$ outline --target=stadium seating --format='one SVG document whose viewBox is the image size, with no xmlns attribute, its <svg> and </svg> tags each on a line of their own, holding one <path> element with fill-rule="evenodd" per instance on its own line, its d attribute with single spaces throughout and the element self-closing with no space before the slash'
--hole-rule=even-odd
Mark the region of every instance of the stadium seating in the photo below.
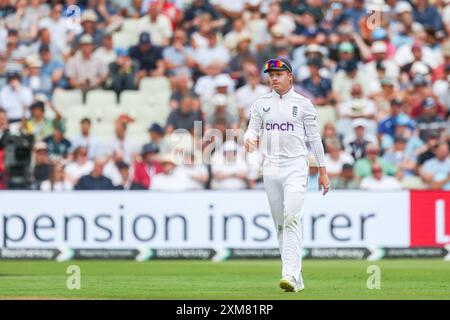
<svg viewBox="0 0 450 320">
<path fill-rule="evenodd" d="M 138 34 L 131 33 L 125 32 L 117 32 L 113 33 L 113 40 L 114 48 L 122 48 L 127 49 L 132 46 L 136 44 L 138 41 Z"/>
<path fill-rule="evenodd" d="M 114 91 L 102 90 L 92 90 L 87 93 L 86 100 L 86 106 L 95 108 L 101 106 L 115 106 L 117 103 L 116 93 Z"/>
<path fill-rule="evenodd" d="M 83 95 L 81 91 L 82 90 L 66 90 L 58 89 L 53 93 L 53 97 L 52 101 L 56 108 L 61 111 L 66 108 L 73 106 L 81 105 L 83 102 Z"/>
</svg>

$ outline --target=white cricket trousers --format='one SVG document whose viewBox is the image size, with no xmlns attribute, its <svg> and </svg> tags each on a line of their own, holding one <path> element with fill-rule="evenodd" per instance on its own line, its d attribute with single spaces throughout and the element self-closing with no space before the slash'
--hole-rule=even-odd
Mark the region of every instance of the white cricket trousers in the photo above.
<svg viewBox="0 0 450 320">
<path fill-rule="evenodd" d="M 305 195 L 307 188 L 309 172 L 309 165 L 306 157 L 298 157 L 294 158 L 282 158 L 274 160 L 265 159 L 263 165 L 263 176 L 265 189 L 267 194 L 271 212 L 277 233 L 282 263 L 282 277 L 292 276 L 298 281 L 302 266 L 301 256 L 302 252 L 302 225 L 303 207 Z"/>
</svg>

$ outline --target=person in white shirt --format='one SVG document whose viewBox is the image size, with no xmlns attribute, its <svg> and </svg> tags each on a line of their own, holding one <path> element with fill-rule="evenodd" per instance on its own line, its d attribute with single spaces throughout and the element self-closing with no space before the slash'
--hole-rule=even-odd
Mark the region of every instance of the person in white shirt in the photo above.
<svg viewBox="0 0 450 320">
<path fill-rule="evenodd" d="M 143 16 L 140 20 L 140 31 L 150 33 L 152 42 L 155 46 L 160 46 L 164 47 L 168 46 L 173 33 L 172 24 L 169 18 L 161 12 L 160 7 L 158 2 L 152 2 L 149 7 L 148 14 Z"/>
<path fill-rule="evenodd" d="M 156 174 L 152 179 L 150 190 L 157 191 L 183 191 L 187 190 L 188 186 L 188 179 L 185 172 L 183 170 L 179 170 L 179 168 L 174 158 L 171 154 L 167 154 L 162 156 L 160 161 L 163 169 L 163 172 Z"/>
<path fill-rule="evenodd" d="M 344 164 L 353 164 L 354 160 L 352 156 L 348 153 L 342 150 L 342 147 L 338 139 L 333 139 L 326 142 L 326 150 L 327 152 L 325 156 L 325 161 L 327 168 L 327 172 L 330 178 L 336 177 L 340 175 Z"/>
<path fill-rule="evenodd" d="M 223 145 L 223 146 L 216 151 L 212 159 L 212 168 L 211 166 L 212 175 L 211 188 L 218 190 L 238 190 L 247 188 L 247 184 L 246 180 L 248 171 L 249 169 L 244 158 L 238 150 L 238 146 L 235 141 L 228 140 Z"/>
<path fill-rule="evenodd" d="M 394 177 L 384 175 L 382 167 L 379 164 L 375 163 L 372 166 L 372 172 L 373 176 L 364 177 L 361 181 L 360 188 L 364 190 L 377 191 L 393 191 L 400 190 L 403 188 L 401 183 Z"/>
<path fill-rule="evenodd" d="M 53 165 L 52 171 L 48 180 L 44 180 L 40 185 L 40 191 L 69 191 L 73 189 L 73 184 L 68 181 L 65 176 L 65 172 L 64 167 L 59 161 Z"/>
<path fill-rule="evenodd" d="M 270 92 L 270 88 L 260 83 L 260 74 L 257 68 L 253 67 L 249 72 L 246 78 L 247 84 L 239 88 L 236 92 L 236 101 L 237 107 L 240 113 L 241 117 L 249 118 L 250 108 L 254 101 L 259 97 Z"/>
<path fill-rule="evenodd" d="M 21 77 L 19 73 L 14 71 L 10 71 L 12 72 L 7 73 L 7 84 L 0 91 L 0 106 L 5 109 L 10 123 L 19 122 L 23 117 L 28 118 L 29 114 L 29 107 L 33 101 L 33 97 L 32 90 L 28 87 L 24 86 L 21 82 Z"/>
<path fill-rule="evenodd" d="M 291 63 L 286 59 L 272 59 L 266 62 L 264 71 L 269 73 L 269 83 L 272 89 L 271 93 L 264 95 L 255 101 L 251 108 L 249 125 L 244 137 L 246 150 L 251 153 L 256 150 L 259 136 L 265 158 L 263 165 L 263 179 L 269 202 L 271 212 L 277 232 L 282 262 L 282 277 L 279 286 L 286 291 L 296 291 L 303 290 L 304 286 L 301 272 L 302 268 L 302 220 L 304 199 L 307 188 L 309 167 L 307 158 L 308 154 L 307 141 L 316 158 L 319 172 L 318 184 L 324 195 L 329 191 L 329 181 L 325 166 L 324 151 L 317 123 L 317 113 L 311 101 L 295 92 L 293 88 L 293 77 Z"/>
<path fill-rule="evenodd" d="M 94 164 L 90 159 L 89 161 L 87 154 L 88 154 L 87 147 L 79 146 L 74 150 L 73 155 L 73 161 L 69 162 L 65 167 L 64 172 L 66 176 L 66 180 L 73 186 L 76 184 L 79 178 L 90 173 L 93 169 Z"/>
<path fill-rule="evenodd" d="M 127 137 L 127 132 L 128 124 L 134 122 L 134 119 L 126 114 L 121 114 L 117 119 L 115 125 L 115 137 L 110 145 L 110 156 L 117 150 L 122 152 L 123 156 L 123 161 L 129 164 L 134 163 L 140 151 L 140 145 L 133 139 Z"/>
<path fill-rule="evenodd" d="M 187 177 L 187 183 L 186 190 L 201 190 L 205 189 L 205 186 L 208 180 L 208 169 L 204 164 L 200 163 L 196 163 L 196 152 L 186 154 L 185 162 L 179 168 L 179 170 L 184 172 Z M 201 159 L 201 153 L 197 154 L 197 159 Z"/>
<path fill-rule="evenodd" d="M 83 118 L 80 122 L 80 127 L 81 131 L 81 135 L 71 140 L 72 141 L 72 145 L 74 149 L 80 146 L 85 146 L 88 150 L 88 158 L 91 160 L 98 157 L 101 157 L 105 151 L 103 146 L 100 140 L 90 133 L 91 127 L 91 120 L 88 118 Z"/>
</svg>

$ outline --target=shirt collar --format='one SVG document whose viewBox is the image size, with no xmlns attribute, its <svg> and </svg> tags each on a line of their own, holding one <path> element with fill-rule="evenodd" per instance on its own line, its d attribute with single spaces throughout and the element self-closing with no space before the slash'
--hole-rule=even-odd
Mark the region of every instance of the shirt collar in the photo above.
<svg viewBox="0 0 450 320">
<path fill-rule="evenodd" d="M 272 89 L 272 95 L 280 99 L 285 99 L 290 97 L 294 91 L 294 86 L 292 86 L 284 95 L 280 96 L 276 91 Z"/>
</svg>

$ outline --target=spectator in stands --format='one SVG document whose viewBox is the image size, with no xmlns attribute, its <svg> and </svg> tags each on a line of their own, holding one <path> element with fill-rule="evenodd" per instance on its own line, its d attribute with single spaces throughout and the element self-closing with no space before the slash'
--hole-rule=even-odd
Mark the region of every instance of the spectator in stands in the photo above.
<svg viewBox="0 0 450 320">
<path fill-rule="evenodd" d="M 40 141 L 47 137 L 51 135 L 53 131 L 53 125 L 54 121 L 61 121 L 62 117 L 60 113 L 54 108 L 52 103 L 47 101 L 47 105 L 55 112 L 55 118 L 53 121 L 45 116 L 45 105 L 43 101 L 35 101 L 30 105 L 31 118 L 25 122 L 25 129 L 28 134 L 32 134 L 34 137 L 34 141 Z"/>
<path fill-rule="evenodd" d="M 164 137 L 164 128 L 163 128 L 157 123 L 152 123 L 148 130 L 150 139 L 150 142 L 154 143 L 156 145 L 160 148 Z"/>
<path fill-rule="evenodd" d="M 378 145 L 374 143 L 369 143 L 366 147 L 366 156 L 356 161 L 355 166 L 355 173 L 358 178 L 364 178 L 372 175 L 372 164 L 378 164 L 382 168 L 385 175 L 393 176 L 398 172 L 395 166 L 380 157 L 380 149 Z"/>
<path fill-rule="evenodd" d="M 353 167 L 353 165 L 348 163 L 344 163 L 342 167 L 342 169 L 339 175 L 331 179 L 331 188 L 334 189 L 338 190 L 349 189 L 359 189 L 359 184 L 357 180 L 355 178 Z"/>
<path fill-rule="evenodd" d="M 300 83 L 301 88 L 305 90 L 305 94 L 311 96 L 312 102 L 316 105 L 326 105 L 330 103 L 332 99 L 332 84 L 330 79 L 322 77 L 320 74 L 320 70 L 322 66 L 322 61 L 318 58 L 309 59 L 307 63 L 309 67 L 310 77 L 303 80 Z"/>
<path fill-rule="evenodd" d="M 188 186 L 188 178 L 185 171 L 179 169 L 175 160 L 171 154 L 167 154 L 162 156 L 160 160 L 162 168 L 162 172 L 158 173 L 153 177 L 150 189 L 154 191 L 183 191 L 187 190 Z"/>
<path fill-rule="evenodd" d="M 93 159 L 101 156 L 104 151 L 101 141 L 91 134 L 91 120 L 88 118 L 83 118 L 80 122 L 80 128 L 81 134 L 77 137 L 72 140 L 72 144 L 73 148 L 76 148 L 82 146 L 87 148 L 88 152 L 88 158 L 92 160 Z"/>
<path fill-rule="evenodd" d="M 80 89 L 84 92 L 89 91 L 87 90 L 102 88 L 106 80 L 108 73 L 107 67 L 102 60 L 93 56 L 92 54 L 94 47 L 93 39 L 91 35 L 85 34 L 79 39 L 80 48 L 73 57 L 70 58 L 67 63 L 65 72 L 69 80 L 69 84 L 71 88 Z"/>
<path fill-rule="evenodd" d="M 420 171 L 420 175 L 424 182 L 428 183 L 431 189 L 435 189 L 450 190 L 450 167 L 449 146 L 447 142 L 441 142 L 436 146 L 435 153 L 435 157 L 428 160 L 423 164 Z"/>
<path fill-rule="evenodd" d="M 377 191 L 390 191 L 401 190 L 402 186 L 400 182 L 394 177 L 389 176 L 385 176 L 383 172 L 383 168 L 378 163 L 373 163 L 371 166 L 371 175 L 364 177 L 361 181 L 360 187 L 364 190 Z"/>
<path fill-rule="evenodd" d="M 191 78 L 187 75 L 181 74 L 173 79 L 174 89 L 173 87 L 172 93 L 170 99 L 170 106 L 172 110 L 179 108 L 180 103 L 183 97 L 188 95 L 192 97 L 194 101 L 195 106 L 196 105 L 194 109 L 200 109 L 200 104 L 199 97 L 191 87 Z"/>
<path fill-rule="evenodd" d="M 366 148 L 370 141 L 366 135 L 366 130 L 367 122 L 363 119 L 356 119 L 351 123 L 355 133 L 354 139 L 347 142 L 345 148 L 348 153 L 351 154 L 355 161 L 359 159 L 364 158 L 366 153 Z"/>
<path fill-rule="evenodd" d="M 426 27 L 430 27 L 436 30 L 442 30 L 442 20 L 440 15 L 437 9 L 434 5 L 430 4 L 428 0 L 418 0 L 414 2 L 414 10 L 413 12 L 415 20 L 420 23 Z"/>
<path fill-rule="evenodd" d="M 201 190 L 205 189 L 205 186 L 208 181 L 209 177 L 208 169 L 205 164 L 202 163 L 202 153 L 190 150 L 185 153 L 184 160 L 183 164 L 179 166 L 179 170 L 183 171 L 187 178 L 186 190 Z"/>
<path fill-rule="evenodd" d="M 181 101 L 179 108 L 172 111 L 169 116 L 166 127 L 166 133 L 169 134 L 178 129 L 182 129 L 190 131 L 193 131 L 195 123 L 194 122 L 203 120 L 199 111 L 194 110 L 193 98 L 189 96 L 184 96 Z"/>
<path fill-rule="evenodd" d="M 414 154 L 408 154 L 406 147 L 408 140 L 402 136 L 395 136 L 393 146 L 383 154 L 383 159 L 392 164 L 396 166 L 398 173 L 398 178 L 401 179 L 405 177 L 409 177 L 415 175 L 414 171 L 416 167 L 416 158 Z"/>
<path fill-rule="evenodd" d="M 169 41 L 173 34 L 172 24 L 168 16 L 162 13 L 158 2 L 151 2 L 148 9 L 148 14 L 143 16 L 140 20 L 140 31 L 144 31 L 149 33 L 153 41 L 156 46 L 166 47 L 169 43 Z"/>
<path fill-rule="evenodd" d="M 119 150 L 115 150 L 109 158 L 105 164 L 103 172 L 103 175 L 110 179 L 115 187 L 120 189 L 120 186 L 129 183 L 132 177 L 128 177 L 128 178 L 124 180 L 121 172 L 119 168 L 119 164 L 123 163 L 128 165 L 123 159 L 123 153 Z M 128 171 L 129 175 L 130 173 L 129 169 Z"/>
<path fill-rule="evenodd" d="M 65 85 L 63 78 L 64 74 L 64 64 L 60 60 L 53 58 L 49 45 L 41 45 L 39 49 L 39 55 L 42 62 L 41 72 L 40 73 L 44 87 L 47 88 L 47 95 L 50 96 L 55 88 Z"/>
<path fill-rule="evenodd" d="M 216 122 L 217 119 L 220 118 L 225 119 L 227 124 L 227 128 L 233 129 L 237 129 L 239 120 L 237 116 L 233 113 L 228 110 L 227 103 L 227 97 L 224 95 L 219 93 L 212 97 L 212 104 L 214 108 L 213 113 L 209 115 L 206 121 L 206 128 L 212 128 Z"/>
<path fill-rule="evenodd" d="M 344 101 L 350 98 L 353 85 L 356 83 L 360 85 L 362 89 L 362 96 L 366 97 L 372 92 L 370 87 L 371 81 L 363 69 L 358 69 L 357 62 L 352 60 L 345 62 L 343 66 L 343 70 L 337 72 L 332 80 L 333 82 L 333 92 L 336 97 L 338 101 Z"/>
<path fill-rule="evenodd" d="M 447 116 L 450 112 L 450 63 L 445 66 L 444 72 L 443 79 L 439 80 L 436 81 L 433 86 L 433 93 L 438 97 L 439 103 L 443 105 L 447 112 Z M 450 57 L 450 53 L 449 54 L 449 59 Z M 450 47 L 449 50 L 450 51 Z"/>
<path fill-rule="evenodd" d="M 138 62 L 139 66 L 138 78 L 141 79 L 142 77 L 163 76 L 165 71 L 164 62 L 161 48 L 153 45 L 151 41 L 150 34 L 147 32 L 142 32 L 139 37 L 139 41 L 137 45 L 130 48 L 129 54 L 132 59 Z"/>
<path fill-rule="evenodd" d="M 194 67 L 195 63 L 193 56 L 193 52 L 192 48 L 186 45 L 186 32 L 181 29 L 177 29 L 174 33 L 172 41 L 170 46 L 165 47 L 162 52 L 162 55 L 164 59 L 165 67 L 168 76 L 173 76 L 186 75 L 190 77 L 192 73 L 191 71 Z"/>
<path fill-rule="evenodd" d="M 101 158 L 96 158 L 94 161 L 94 166 L 92 171 L 90 174 L 82 176 L 78 181 L 74 189 L 77 190 L 115 190 L 114 186 L 111 180 L 103 175 L 103 171 L 105 163 L 106 163 L 105 159 Z"/>
<path fill-rule="evenodd" d="M 48 150 L 49 155 L 52 160 L 56 159 L 67 158 L 69 151 L 71 147 L 71 142 L 67 139 L 64 136 L 65 129 L 63 123 L 60 121 L 53 121 L 53 134 L 47 137 L 42 140 L 47 144 Z"/>
<path fill-rule="evenodd" d="M 140 146 L 131 138 L 127 137 L 127 129 L 129 124 L 134 122 L 135 119 L 126 114 L 122 114 L 116 119 L 115 126 L 115 136 L 110 146 L 110 154 L 118 150 L 123 154 L 123 160 L 127 163 L 133 163 L 139 153 Z"/>
<path fill-rule="evenodd" d="M 427 135 L 432 134 L 436 135 L 440 135 L 442 131 L 446 128 L 446 124 L 442 118 L 437 114 L 436 103 L 433 97 L 429 97 L 424 100 L 422 105 L 423 109 L 422 116 L 416 119 L 420 137 L 423 141 L 427 140 Z"/>
<path fill-rule="evenodd" d="M 118 185 L 116 185 L 116 189 L 121 190 L 130 190 L 134 188 L 130 176 L 130 166 L 126 163 L 122 161 L 119 161 L 116 165 L 121 177 L 121 183 Z"/>
<path fill-rule="evenodd" d="M 65 177 L 66 181 L 73 186 L 78 182 L 79 178 L 90 173 L 92 170 L 94 165 L 93 161 L 89 160 L 88 155 L 88 151 L 86 147 L 82 146 L 77 146 L 73 152 L 73 159 L 66 165 L 64 169 Z"/>
<path fill-rule="evenodd" d="M 124 49 L 117 49 L 117 57 L 109 66 L 109 70 L 107 83 L 107 87 L 115 91 L 118 97 L 122 91 L 127 90 L 137 90 L 139 83 L 139 78 L 137 75 L 139 71 L 139 67 L 137 62 L 132 60 L 128 54 L 128 51 Z"/>
<path fill-rule="evenodd" d="M 201 74 L 208 74 L 207 68 L 213 63 L 219 64 L 220 68 L 223 70 L 229 62 L 231 58 L 230 54 L 227 48 L 219 43 L 215 32 L 210 32 L 207 36 L 208 41 L 208 45 L 206 47 L 197 49 L 195 51 L 195 57 L 198 68 Z"/>
<path fill-rule="evenodd" d="M 235 190 L 238 189 L 243 189 L 247 188 L 246 177 L 247 179 L 247 164 L 238 151 L 238 145 L 233 141 L 230 140 L 225 142 L 221 148 L 214 154 L 212 162 L 212 177 L 211 188 L 220 190 L 229 189 Z"/>
<path fill-rule="evenodd" d="M 59 59 L 67 58 L 70 53 L 70 48 L 69 43 L 71 43 L 75 35 L 76 31 L 71 24 L 67 23 L 67 19 L 63 15 L 63 5 L 58 3 L 52 6 L 51 12 L 49 16 L 44 18 L 40 21 L 39 26 L 40 30 L 46 29 L 49 31 L 49 35 L 51 39 L 51 44 L 50 48 L 54 56 Z"/>
<path fill-rule="evenodd" d="M 76 50 L 82 43 L 82 39 L 85 35 L 89 35 L 93 40 L 94 49 L 101 46 L 103 41 L 104 35 L 104 29 L 100 28 L 97 28 L 98 15 L 94 11 L 89 9 L 82 12 L 81 20 L 82 32 L 75 37 L 72 43 L 72 48 Z"/>
<path fill-rule="evenodd" d="M 31 89 L 27 87 L 22 84 L 22 79 L 19 73 L 15 71 L 12 71 L 7 74 L 7 84 L 1 89 L 0 94 L 0 106 L 6 110 L 8 116 L 9 124 L 21 121 L 23 117 L 27 117 L 29 112 L 29 107 L 33 100 L 33 95 Z"/>
<path fill-rule="evenodd" d="M 141 154 L 142 159 L 138 162 L 137 160 L 134 164 L 134 176 L 132 180 L 133 184 L 137 187 L 139 186 L 143 189 L 149 189 L 151 186 L 152 180 L 155 175 L 159 173 L 163 170 L 159 161 L 158 162 L 159 147 L 154 143 L 148 143 L 143 146 Z"/>
<path fill-rule="evenodd" d="M 104 35 L 102 45 L 93 52 L 93 56 L 96 58 L 100 59 L 107 66 L 108 66 L 116 60 L 117 56 L 116 51 L 114 50 L 112 33 L 108 33 Z"/>
<path fill-rule="evenodd" d="M 339 176 L 341 172 L 344 164 L 353 164 L 354 160 L 352 156 L 346 152 L 342 150 L 342 146 L 337 138 L 331 140 L 327 140 L 325 147 L 326 147 L 326 151 L 325 160 L 327 167 L 327 174 L 332 178 Z"/>
<path fill-rule="evenodd" d="M 210 24 L 212 28 L 219 26 L 218 22 L 219 15 L 215 9 L 208 1 L 204 0 L 194 0 L 189 8 L 185 11 L 184 20 L 184 28 L 190 33 L 199 26 L 201 20 L 201 16 L 204 16 L 204 14 L 208 14 L 211 18 Z"/>
<path fill-rule="evenodd" d="M 427 136 L 426 143 L 419 149 L 417 151 L 418 156 L 417 157 L 417 164 L 419 168 L 423 165 L 426 161 L 435 157 L 435 153 L 439 140 L 439 135 L 433 134 L 432 133 Z"/>
<path fill-rule="evenodd" d="M 390 115 L 386 118 L 379 122 L 378 127 L 378 134 L 381 138 L 384 135 L 388 135 L 392 137 L 394 136 L 394 132 L 396 125 L 397 116 L 402 113 L 403 109 L 403 104 L 402 100 L 398 99 L 394 99 L 390 101 Z M 412 123 L 410 123 L 409 127 L 413 130 Z"/>
<path fill-rule="evenodd" d="M 4 139 L 8 133 L 9 129 L 8 119 L 7 116 L 6 111 L 2 108 L 0 106 L 0 190 L 2 190 L 6 189 L 6 170 L 4 160 Z"/>
<path fill-rule="evenodd" d="M 52 167 L 51 173 L 49 179 L 42 182 L 40 186 L 40 191 L 69 191 L 73 189 L 73 184 L 67 181 L 65 177 L 65 172 L 63 164 L 60 162 L 56 162 Z"/>
<path fill-rule="evenodd" d="M 237 37 L 236 42 L 237 40 L 236 48 L 235 52 L 232 53 L 229 65 L 230 76 L 234 79 L 241 83 L 243 82 L 246 75 L 249 73 L 245 74 L 245 64 L 250 63 L 253 69 L 259 70 L 256 66 L 256 61 L 250 49 L 251 41 L 251 36 L 247 32 L 243 31 Z M 248 85 L 248 79 L 247 82 Z"/>
<path fill-rule="evenodd" d="M 26 75 L 23 79 L 23 84 L 31 89 L 34 95 L 41 93 L 45 94 L 46 96 L 50 96 L 52 89 L 52 83 L 45 83 L 42 74 L 41 75 L 42 62 L 38 56 L 29 56 L 26 60 Z"/>
<path fill-rule="evenodd" d="M 254 66 L 249 70 L 245 76 L 246 84 L 238 89 L 236 92 L 236 103 L 240 117 L 247 120 L 249 117 L 250 108 L 253 103 L 257 99 L 261 96 L 270 92 L 270 88 L 265 85 L 261 84 L 260 73 L 258 69 Z"/>
<path fill-rule="evenodd" d="M 34 156 L 33 179 L 33 188 L 38 190 L 40 188 L 40 184 L 44 181 L 49 179 L 52 171 L 52 165 L 49 157 L 47 145 L 45 142 L 37 142 L 34 146 Z"/>
</svg>

